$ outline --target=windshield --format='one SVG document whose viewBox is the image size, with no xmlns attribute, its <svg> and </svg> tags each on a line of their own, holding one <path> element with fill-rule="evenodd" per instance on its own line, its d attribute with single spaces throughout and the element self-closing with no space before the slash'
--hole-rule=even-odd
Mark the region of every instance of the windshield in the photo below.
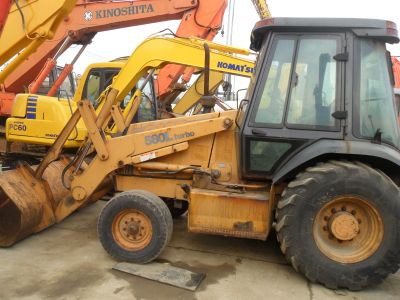
<svg viewBox="0 0 400 300">
<path fill-rule="evenodd" d="M 375 40 L 369 40 L 365 39 L 361 40 L 360 55 L 360 87 L 359 91 L 360 97 L 359 101 L 360 109 L 359 130 L 361 137 L 376 138 L 381 134 L 382 141 L 392 144 L 399 148 L 399 139 L 398 126 L 396 118 L 396 112 L 393 93 L 393 87 L 390 80 L 389 69 L 386 53 L 385 45 Z"/>
<path fill-rule="evenodd" d="M 75 85 L 74 81 L 73 76 L 72 74 L 69 74 L 64 80 L 58 89 L 57 92 L 56 96 L 60 97 L 61 98 L 73 98 L 73 96 L 75 92 Z M 57 79 L 60 75 L 63 69 L 59 67 L 56 67 L 44 80 L 37 92 L 37 94 L 44 95 L 46 95 L 54 84 Z"/>
</svg>

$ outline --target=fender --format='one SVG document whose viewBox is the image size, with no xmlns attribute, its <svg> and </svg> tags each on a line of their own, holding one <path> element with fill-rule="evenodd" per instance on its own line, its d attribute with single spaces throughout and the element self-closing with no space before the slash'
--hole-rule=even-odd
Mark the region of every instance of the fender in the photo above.
<svg viewBox="0 0 400 300">
<path fill-rule="evenodd" d="M 320 156 L 328 154 L 338 155 L 337 154 L 345 156 L 348 155 L 355 155 L 369 157 L 375 157 L 379 159 L 387 160 L 400 168 L 400 151 L 386 144 L 382 145 L 364 141 L 354 141 L 332 140 L 322 139 L 304 148 L 282 163 L 282 165 L 278 167 L 276 172 L 273 175 L 273 183 L 277 183 L 282 180 L 285 176 L 298 167 L 307 162 Z"/>
</svg>

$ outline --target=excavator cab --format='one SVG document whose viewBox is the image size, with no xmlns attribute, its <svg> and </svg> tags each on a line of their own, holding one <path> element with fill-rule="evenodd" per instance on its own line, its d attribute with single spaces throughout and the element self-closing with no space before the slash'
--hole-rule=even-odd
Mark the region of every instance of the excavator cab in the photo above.
<svg viewBox="0 0 400 300">
<path fill-rule="evenodd" d="M 156 120 L 157 118 L 157 106 L 154 85 L 154 79 L 152 76 L 145 85 L 146 78 L 144 77 L 138 80 L 136 85 L 125 97 L 120 104 L 121 109 L 125 109 L 129 103 L 136 90 L 143 85 L 142 92 L 141 90 L 142 99 L 137 113 L 134 119 L 134 122 L 142 122 Z M 101 67 L 97 68 L 91 68 L 89 72 L 85 77 L 86 79 L 84 84 L 81 98 L 89 100 L 95 109 L 97 108 L 97 100 L 103 91 L 111 84 L 113 79 L 119 72 L 122 68 L 110 67 L 108 68 Z"/>
<path fill-rule="evenodd" d="M 74 73 L 70 73 L 65 79 L 57 91 L 57 94 L 59 98 L 73 98 L 73 96 L 76 90 L 75 74 Z M 42 84 L 39 88 L 37 92 L 38 95 L 47 95 L 47 94 L 50 90 L 54 84 L 56 80 L 60 75 L 63 70 L 64 69 L 60 66 L 56 66 L 45 79 Z"/>
<path fill-rule="evenodd" d="M 245 117 L 241 118 L 241 158 L 243 165 L 242 174 L 245 178 L 254 179 L 269 178 L 275 181 L 280 180 L 303 163 L 324 156 L 333 156 L 341 154 L 362 155 L 370 160 L 383 156 L 388 157 L 395 155 L 398 162 L 399 136 L 393 90 L 393 75 L 389 55 L 384 44 L 398 42 L 395 24 L 386 21 L 354 19 L 299 19 L 275 18 L 258 22 L 253 32 L 251 48 L 260 52 L 255 79 L 250 87 L 251 94 Z"/>
</svg>

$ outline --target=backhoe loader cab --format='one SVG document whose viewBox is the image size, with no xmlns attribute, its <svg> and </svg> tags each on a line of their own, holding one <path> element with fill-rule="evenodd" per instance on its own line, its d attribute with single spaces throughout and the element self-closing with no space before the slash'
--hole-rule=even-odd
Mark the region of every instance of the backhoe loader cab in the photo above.
<svg viewBox="0 0 400 300">
<path fill-rule="evenodd" d="M 393 76 L 389 52 L 386 51 L 385 43 L 398 43 L 397 31 L 394 23 L 378 20 L 352 19 L 319 19 L 275 18 L 258 22 L 253 31 L 251 41 L 251 48 L 260 52 L 257 68 L 256 79 L 250 87 L 251 93 L 249 106 L 240 126 L 242 171 L 244 177 L 257 179 L 268 178 L 277 183 L 291 172 L 301 168 L 304 163 L 343 156 L 359 159 L 397 174 L 399 162 L 399 135 L 393 91 Z M 389 170 L 391 164 L 395 169 Z"/>
</svg>

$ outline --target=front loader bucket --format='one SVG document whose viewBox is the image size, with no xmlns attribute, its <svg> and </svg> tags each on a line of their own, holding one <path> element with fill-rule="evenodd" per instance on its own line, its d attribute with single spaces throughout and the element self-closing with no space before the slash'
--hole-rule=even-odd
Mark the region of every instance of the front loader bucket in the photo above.
<svg viewBox="0 0 400 300">
<path fill-rule="evenodd" d="M 71 199 L 70 192 L 62 185 L 61 178 L 61 174 L 68 162 L 66 159 L 52 162 L 46 169 L 43 175 L 44 180 L 35 178 L 34 170 L 26 164 L 19 164 L 15 170 L 3 172 L 0 176 L 0 246 L 3 247 L 11 246 L 16 242 L 31 234 L 42 230 L 57 222 L 55 211 L 60 202 L 67 202 Z M 64 176 L 69 177 L 68 171 Z"/>
</svg>

